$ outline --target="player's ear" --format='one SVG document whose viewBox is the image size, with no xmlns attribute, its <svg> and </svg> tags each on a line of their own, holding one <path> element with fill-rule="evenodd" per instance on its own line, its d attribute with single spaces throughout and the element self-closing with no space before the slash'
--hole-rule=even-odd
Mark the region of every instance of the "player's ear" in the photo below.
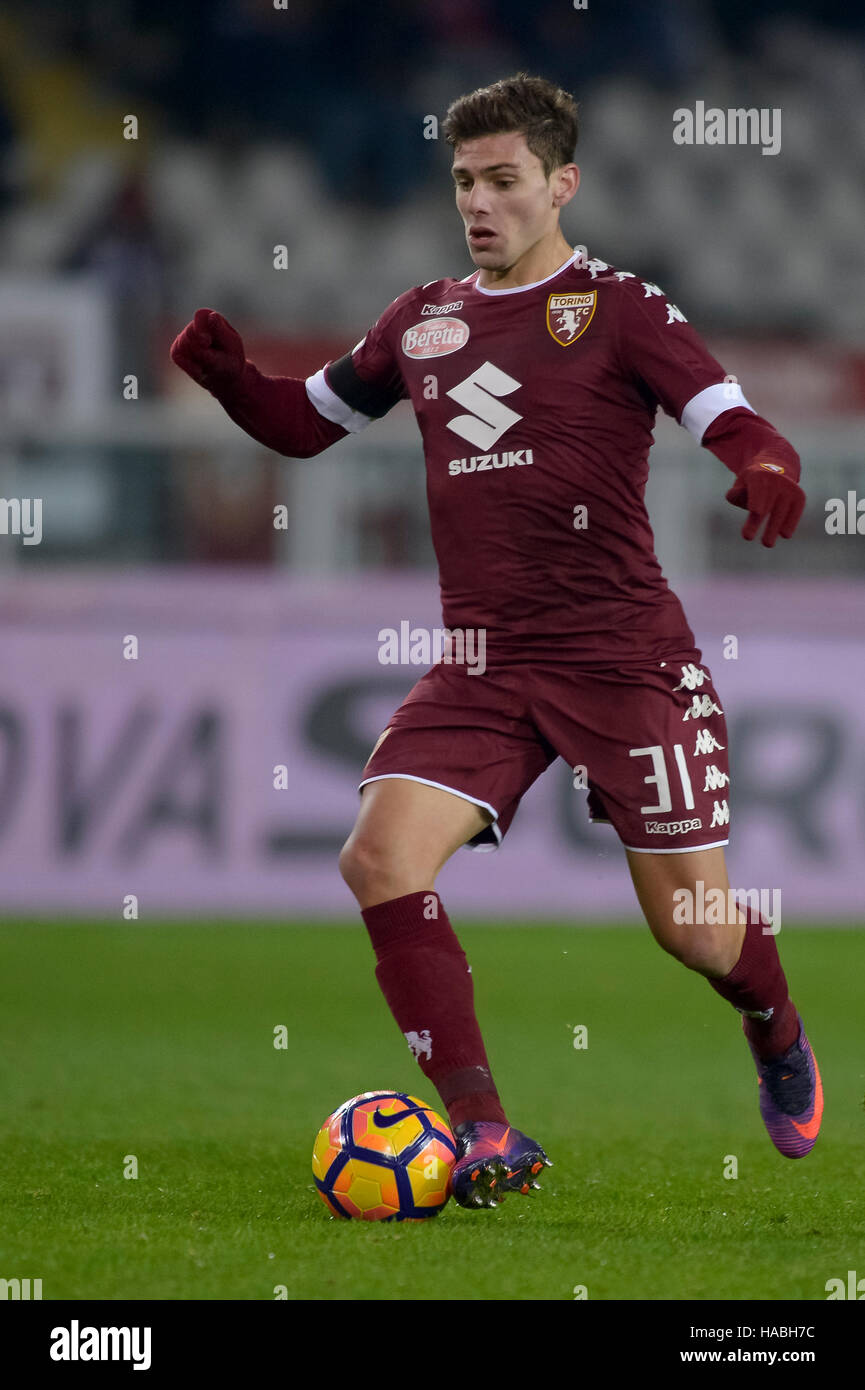
<svg viewBox="0 0 865 1390">
<path fill-rule="evenodd" d="M 555 172 L 553 182 L 554 196 L 553 200 L 555 206 L 560 207 L 565 206 L 574 196 L 579 186 L 580 180 L 580 171 L 576 164 L 571 163 L 562 166 Z"/>
</svg>

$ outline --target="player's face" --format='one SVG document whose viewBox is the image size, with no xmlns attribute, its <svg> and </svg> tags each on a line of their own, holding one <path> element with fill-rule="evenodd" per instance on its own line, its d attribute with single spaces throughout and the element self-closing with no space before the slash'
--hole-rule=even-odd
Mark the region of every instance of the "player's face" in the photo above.
<svg viewBox="0 0 865 1390">
<path fill-rule="evenodd" d="M 557 234 L 559 206 L 555 201 L 557 189 L 557 171 L 547 179 L 540 159 L 529 150 L 524 135 L 513 132 L 479 137 L 461 144 L 456 148 L 452 172 L 456 188 L 456 204 L 464 223 L 467 243 L 474 263 L 486 271 L 505 271 L 518 263 L 523 256 L 544 239 Z"/>
</svg>

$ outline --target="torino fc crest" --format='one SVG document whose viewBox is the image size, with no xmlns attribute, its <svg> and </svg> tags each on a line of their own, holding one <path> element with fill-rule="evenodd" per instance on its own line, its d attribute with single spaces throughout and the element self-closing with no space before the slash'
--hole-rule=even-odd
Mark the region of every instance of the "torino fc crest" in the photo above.
<svg viewBox="0 0 865 1390">
<path fill-rule="evenodd" d="M 588 327 L 595 312 L 597 292 L 593 290 L 580 293 L 552 294 L 548 297 L 546 320 L 549 331 L 555 340 L 562 346 L 568 346 L 577 340 Z"/>
</svg>

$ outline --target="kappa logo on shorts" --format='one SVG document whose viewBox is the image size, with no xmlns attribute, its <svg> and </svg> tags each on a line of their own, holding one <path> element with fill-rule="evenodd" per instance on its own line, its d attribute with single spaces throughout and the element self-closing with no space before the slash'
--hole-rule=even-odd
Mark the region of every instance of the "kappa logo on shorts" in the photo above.
<svg viewBox="0 0 865 1390">
<path fill-rule="evenodd" d="M 461 319 L 447 316 L 416 324 L 404 331 L 402 338 L 402 351 L 411 358 L 426 358 L 447 355 L 460 349 L 468 342 L 470 334 L 469 326 Z"/>
<path fill-rule="evenodd" d="M 707 755 L 717 750 L 720 751 L 725 751 L 725 745 L 721 745 L 710 730 L 703 728 L 698 731 L 694 751 L 694 756 Z"/>
<path fill-rule="evenodd" d="M 703 792 L 716 791 L 729 784 L 730 780 L 729 774 L 722 772 L 714 763 L 705 767 L 705 783 L 703 788 Z"/>
<path fill-rule="evenodd" d="M 644 822 L 644 829 L 647 834 L 665 834 L 669 835 L 682 834 L 695 829 L 702 829 L 702 821 L 699 817 L 686 820 L 682 820 L 666 823 L 655 821 Z"/>
<path fill-rule="evenodd" d="M 586 331 L 593 317 L 596 306 L 597 290 L 578 293 L 560 294 L 549 294 L 546 311 L 546 321 L 548 330 L 554 339 L 562 346 L 570 346 Z"/>
<path fill-rule="evenodd" d="M 701 687 L 704 681 L 708 679 L 708 673 L 701 668 L 697 667 L 692 663 L 681 665 L 682 679 L 678 685 L 673 688 L 675 693 L 683 689 L 691 691 Z"/>
<path fill-rule="evenodd" d="M 723 710 L 717 706 L 708 694 L 701 696 L 694 694 L 691 703 L 682 716 L 683 722 L 691 718 L 698 719 L 704 719 L 709 717 L 713 714 L 723 714 Z"/>
</svg>

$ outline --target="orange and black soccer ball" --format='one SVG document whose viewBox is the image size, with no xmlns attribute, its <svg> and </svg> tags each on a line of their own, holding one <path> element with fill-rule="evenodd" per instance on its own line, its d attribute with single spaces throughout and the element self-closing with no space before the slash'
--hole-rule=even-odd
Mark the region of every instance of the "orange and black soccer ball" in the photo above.
<svg viewBox="0 0 865 1390">
<path fill-rule="evenodd" d="M 312 1164 L 317 1191 L 333 1216 L 366 1220 L 396 1221 L 428 1219 L 438 1214 L 451 1195 L 451 1175 L 456 1156 L 456 1141 L 448 1123 L 422 1101 L 405 1093 L 384 1090 L 364 1093 L 347 1100 L 324 1121 L 314 1144 Z"/>
</svg>

